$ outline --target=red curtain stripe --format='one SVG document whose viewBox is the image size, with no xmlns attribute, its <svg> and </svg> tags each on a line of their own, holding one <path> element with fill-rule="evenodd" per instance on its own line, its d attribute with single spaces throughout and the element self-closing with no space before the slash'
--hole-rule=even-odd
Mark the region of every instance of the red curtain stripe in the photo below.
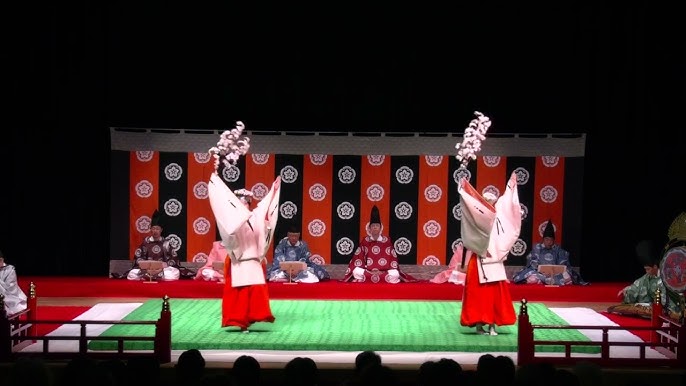
<svg viewBox="0 0 686 386">
<path fill-rule="evenodd" d="M 313 255 L 320 255 L 326 264 L 331 263 L 331 238 L 332 212 L 332 192 L 333 164 L 331 156 L 316 154 L 304 155 L 303 166 L 303 190 L 302 213 L 302 229 L 301 236 L 308 244 Z"/>
<path fill-rule="evenodd" d="M 370 219 L 371 209 L 375 204 L 378 208 L 383 227 L 382 234 L 386 236 L 390 234 L 389 228 L 390 208 L 390 156 L 382 155 L 368 155 L 362 157 L 361 170 L 360 231 L 361 238 L 367 235 L 366 226 Z"/>
<path fill-rule="evenodd" d="M 561 244 L 563 235 L 562 224 L 565 159 L 563 157 L 551 156 L 536 157 L 534 189 L 533 227 L 532 240 L 534 244 L 540 242 L 542 237 L 542 232 L 549 218 L 551 219 L 555 227 L 556 244 Z"/>
<path fill-rule="evenodd" d="M 245 157 L 245 188 L 252 191 L 256 200 L 263 198 L 268 192 L 275 178 L 275 158 L 273 154 L 247 154 Z M 267 254 L 267 261 L 271 264 L 273 257 L 273 247 L 276 245 L 272 245 Z M 256 201 L 254 201 L 250 209 L 255 208 Z M 282 236 L 274 235 L 277 239 Z"/>
<path fill-rule="evenodd" d="M 482 195 L 486 192 L 490 192 L 494 194 L 499 198 L 503 194 L 505 190 L 506 183 L 508 179 L 507 171 L 506 167 L 507 161 L 506 157 L 496 156 L 478 156 L 477 161 L 476 184 L 474 185 L 477 191 Z"/>
<path fill-rule="evenodd" d="M 419 165 L 418 219 L 417 242 L 417 264 L 442 265 L 447 265 L 447 262 L 452 255 L 446 256 L 447 229 L 446 218 L 448 214 L 448 196 L 450 187 L 446 178 L 449 164 L 447 156 L 432 156 L 420 156 Z M 432 234 L 436 225 L 441 228 Z"/>
<path fill-rule="evenodd" d="M 149 230 L 151 217 L 159 204 L 159 153 L 154 151 L 132 151 L 130 154 L 129 182 L 130 180 L 129 199 L 129 259 L 133 259 L 135 250 L 140 244 L 145 236 L 150 234 Z"/>
<path fill-rule="evenodd" d="M 216 238 L 216 224 L 213 213 L 209 204 L 207 193 L 207 183 L 214 169 L 214 159 L 207 153 L 188 153 L 188 159 L 187 210 L 187 226 L 186 255 L 188 261 L 205 261 L 212 247 L 212 243 Z"/>
</svg>

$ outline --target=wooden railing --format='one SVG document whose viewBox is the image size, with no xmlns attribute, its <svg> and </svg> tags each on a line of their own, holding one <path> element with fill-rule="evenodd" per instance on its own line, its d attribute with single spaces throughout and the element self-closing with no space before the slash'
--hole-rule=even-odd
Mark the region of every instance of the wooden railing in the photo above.
<svg viewBox="0 0 686 386">
<path fill-rule="evenodd" d="M 0 294 L 0 319 L 0 328 L 3 332 L 9 329 L 10 345 L 18 350 L 35 342 L 24 338 L 37 335 L 37 325 L 27 323 L 24 321 L 36 318 L 37 302 L 35 284 L 31 281 L 29 288 L 27 299 L 27 308 L 21 311 L 11 314 L 7 314 L 4 304 L 4 295 Z M 4 344 L 3 338 L 0 336 L 0 344 Z"/>
<path fill-rule="evenodd" d="M 686 329 L 683 324 L 662 315 L 662 306 L 658 303 L 653 304 L 652 312 L 653 316 L 651 326 L 628 326 L 542 325 L 532 325 L 529 319 L 527 300 L 523 299 L 521 304 L 518 320 L 518 343 L 517 364 L 520 366 L 533 363 L 547 362 L 556 365 L 572 365 L 581 360 L 593 362 L 605 367 L 659 367 L 686 368 L 686 340 L 678 337 L 683 337 Z M 603 338 L 599 341 L 562 341 L 540 340 L 534 338 L 534 331 L 546 329 L 600 330 Z M 613 330 L 651 330 L 651 337 L 649 342 L 621 342 L 609 340 L 609 333 Z M 638 357 L 611 357 L 610 352 L 611 347 L 634 347 L 638 352 Z M 573 347 L 599 347 L 600 356 L 593 357 L 574 355 Z M 548 353 L 535 352 L 536 346 L 564 346 L 564 353 L 560 356 L 553 356 Z M 646 355 L 647 349 L 653 349 L 662 354 L 665 358 L 650 358 Z"/>
<path fill-rule="evenodd" d="M 90 357 L 103 359 L 108 358 L 125 358 L 133 356 L 152 356 L 157 358 L 160 363 L 171 363 L 171 314 L 168 295 L 164 297 L 160 317 L 157 321 L 128 321 L 116 320 L 112 321 L 92 320 L 40 320 L 37 315 L 35 287 L 32 282 L 27 310 L 8 316 L 3 306 L 0 312 L 0 362 L 10 362 L 24 356 L 37 356 L 47 359 L 70 359 L 74 357 L 86 355 Z M 87 325 L 155 325 L 155 336 L 88 336 L 87 331 Z M 38 336 L 36 327 L 41 324 L 76 325 L 80 326 L 79 334 L 74 336 Z M 112 351 L 88 351 L 88 341 L 117 341 L 117 349 Z M 153 341 L 153 349 L 152 353 L 130 350 L 125 350 L 125 343 L 134 341 Z M 78 351 L 65 351 L 51 350 L 50 343 L 58 341 L 78 341 Z M 42 342 L 41 350 L 28 351 L 24 348 L 38 342 Z M 0 295 L 0 299 L 3 305 L 5 301 Z"/>
</svg>

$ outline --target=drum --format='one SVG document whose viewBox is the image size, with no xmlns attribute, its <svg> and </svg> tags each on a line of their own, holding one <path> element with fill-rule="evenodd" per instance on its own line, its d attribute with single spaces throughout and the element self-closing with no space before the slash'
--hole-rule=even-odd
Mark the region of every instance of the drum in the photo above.
<svg viewBox="0 0 686 386">
<path fill-rule="evenodd" d="M 670 290 L 678 294 L 683 294 L 686 290 L 686 241 L 680 240 L 673 240 L 665 247 L 660 265 L 660 275 L 664 285 Z"/>
</svg>

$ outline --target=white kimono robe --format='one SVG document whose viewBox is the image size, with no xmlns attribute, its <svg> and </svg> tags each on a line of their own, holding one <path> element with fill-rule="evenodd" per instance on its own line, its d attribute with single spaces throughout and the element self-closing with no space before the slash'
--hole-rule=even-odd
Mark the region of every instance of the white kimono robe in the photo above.
<svg viewBox="0 0 686 386">
<path fill-rule="evenodd" d="M 219 232 L 224 246 L 229 254 L 231 262 L 231 286 L 236 287 L 266 283 L 263 263 L 271 243 L 278 219 L 278 209 L 280 194 L 280 177 L 276 178 L 268 194 L 260 201 L 255 209 L 251 212 L 214 172 L 210 179 L 208 190 L 210 204 L 216 219 Z"/>
<path fill-rule="evenodd" d="M 5 309 L 9 315 L 22 311 L 27 308 L 27 297 L 18 284 L 18 280 L 14 266 L 3 263 L 0 267 L 0 294 L 4 295 Z"/>
<path fill-rule="evenodd" d="M 465 247 L 480 256 L 480 260 L 478 264 L 480 283 L 507 280 L 504 263 L 512 247 L 519 237 L 521 226 L 521 209 L 518 197 L 516 175 L 512 173 L 504 193 L 496 202 L 495 206 L 488 203 L 466 179 L 462 179 L 458 185 L 463 216 L 461 223 L 461 234 Z"/>
</svg>

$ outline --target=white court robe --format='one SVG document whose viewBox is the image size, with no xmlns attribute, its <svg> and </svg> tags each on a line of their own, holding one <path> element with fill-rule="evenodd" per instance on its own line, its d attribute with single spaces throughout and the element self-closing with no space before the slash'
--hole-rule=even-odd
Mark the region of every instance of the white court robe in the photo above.
<svg viewBox="0 0 686 386">
<path fill-rule="evenodd" d="M 280 194 L 280 177 L 276 178 L 266 196 L 259 202 L 254 210 L 250 211 L 226 185 L 217 174 L 213 172 L 208 187 L 210 204 L 216 219 L 219 232 L 224 246 L 229 254 L 231 267 L 231 286 L 236 287 L 266 283 L 263 262 L 273 239 L 273 235 L 278 219 L 278 209 Z"/>
</svg>

